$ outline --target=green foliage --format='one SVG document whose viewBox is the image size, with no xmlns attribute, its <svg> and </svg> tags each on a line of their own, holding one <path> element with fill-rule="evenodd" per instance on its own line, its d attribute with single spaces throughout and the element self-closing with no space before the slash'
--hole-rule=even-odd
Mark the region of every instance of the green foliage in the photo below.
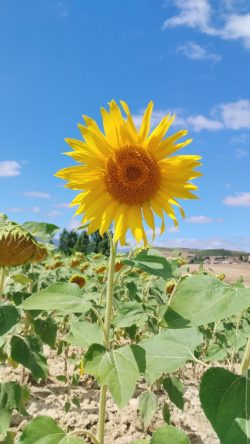
<svg viewBox="0 0 250 444">
<path fill-rule="evenodd" d="M 168 444 L 166 443 L 173 444 L 191 444 L 189 439 L 185 433 L 180 429 L 174 427 L 170 425 L 165 425 L 154 432 L 151 441 L 150 439 L 150 444 Z"/>
<path fill-rule="evenodd" d="M 100 236 L 99 231 L 95 231 L 91 236 L 90 251 L 94 253 L 101 253 L 106 256 L 109 256 L 110 248 L 110 244 L 109 239 L 107 234 L 105 233 L 103 237 Z"/>
<path fill-rule="evenodd" d="M 67 256 L 71 255 L 74 252 L 78 237 L 77 233 L 74 231 L 68 231 L 65 229 L 64 228 L 61 234 L 60 233 L 59 244 L 59 250 L 61 251 Z"/>
<path fill-rule="evenodd" d="M 170 376 L 170 377 L 164 379 L 163 382 L 163 386 L 166 391 L 168 394 L 169 398 L 179 409 L 183 410 L 184 404 L 184 400 L 183 396 L 184 392 L 184 386 L 180 380 L 178 378 L 174 376 Z"/>
<path fill-rule="evenodd" d="M 56 339 L 57 329 L 57 324 L 55 320 L 50 317 L 46 318 L 48 319 L 41 319 L 39 318 L 34 321 L 34 327 L 36 334 L 40 337 L 43 342 L 43 343 L 47 344 L 52 348 L 54 348 Z"/>
<path fill-rule="evenodd" d="M 119 408 L 123 408 L 126 405 L 133 394 L 139 375 L 145 371 L 145 354 L 143 349 L 137 345 L 129 345 L 113 350 L 109 352 L 105 352 L 105 349 L 95 345 L 95 349 L 92 349 L 85 354 L 85 367 L 87 371 L 96 376 L 100 384 L 108 385 L 112 396 L 115 402 Z"/>
<path fill-rule="evenodd" d="M 86 350 L 91 344 L 102 344 L 102 331 L 100 326 L 91 323 L 86 321 L 72 321 L 70 324 L 70 332 L 67 337 L 67 341 L 71 344 L 75 346 L 81 347 Z"/>
<path fill-rule="evenodd" d="M 91 249 L 91 243 L 88 235 L 86 231 L 82 231 L 78 236 L 75 246 L 75 251 L 85 253 L 83 254 L 87 254 L 90 253 Z"/>
<path fill-rule="evenodd" d="M 57 226 L 53 224 L 41 222 L 25 222 L 22 226 L 30 233 L 36 238 L 40 240 L 41 241 L 47 241 L 45 242 L 51 241 L 56 233 L 57 232 L 61 229 Z"/>
<path fill-rule="evenodd" d="M 138 268 L 152 275 L 158 276 L 167 279 L 174 277 L 177 271 L 177 266 L 176 261 L 168 261 L 161 253 L 156 250 L 145 250 L 139 253 L 132 259 L 124 259 L 123 262 L 127 265 Z"/>
<path fill-rule="evenodd" d="M 205 413 L 217 434 L 220 440 L 221 444 L 246 444 L 250 438 L 250 419 L 249 414 L 250 408 L 249 404 L 250 394 L 250 385 L 246 377 L 234 374 L 227 370 L 222 368 L 212 368 L 207 370 L 202 379 L 200 387 L 200 395 L 201 403 Z"/>
<path fill-rule="evenodd" d="M 19 322 L 20 318 L 20 315 L 17 309 L 12 305 L 8 304 L 9 305 L 1 305 L 0 308 L 0 336 L 3 335 L 7 332 L 15 325 Z"/>
<path fill-rule="evenodd" d="M 155 431 L 151 439 L 134 440 L 134 444 L 188 444 L 188 439 L 184 432 L 171 426 L 169 400 L 182 410 L 184 405 L 184 388 L 178 374 L 187 361 L 201 360 L 211 362 L 229 360 L 234 364 L 241 361 L 250 332 L 249 310 L 250 290 L 241 283 L 230 285 L 208 274 L 191 275 L 185 270 L 185 276 L 181 276 L 178 260 L 169 260 L 154 250 L 144 250 L 126 260 L 122 255 L 118 261 L 123 263 L 123 268 L 115 274 L 115 285 L 111 321 L 110 342 L 108 351 L 103 345 L 103 327 L 106 305 L 106 282 L 107 259 L 103 255 L 88 254 L 87 249 L 91 250 L 91 243 L 97 254 L 102 240 L 97 232 L 91 239 L 84 232 L 76 236 L 77 245 L 72 246 L 72 252 L 79 250 L 86 256 L 74 255 L 77 262 L 72 270 L 72 258 L 51 254 L 44 263 L 18 268 L 7 277 L 4 293 L 5 302 L 0 305 L 0 360 L 3 365 L 9 362 L 13 367 L 17 363 L 30 370 L 34 379 L 46 378 L 48 374 L 47 362 L 43 354 L 43 343 L 47 345 L 65 360 L 65 373 L 57 376 L 58 381 L 67 384 L 68 389 L 62 409 L 80 408 L 79 399 L 70 392 L 70 388 L 83 383 L 82 375 L 92 375 L 100 386 L 107 385 L 115 403 L 122 409 L 133 395 L 139 379 L 147 380 L 149 388 L 139 396 L 139 410 L 143 423 L 152 430 L 150 423 L 156 410 L 158 393 L 164 389 L 165 395 L 162 411 L 163 419 L 168 425 Z M 246 395 L 243 389 L 245 378 L 220 369 L 213 369 L 216 374 L 206 372 L 201 385 L 201 399 L 204 410 L 223 444 L 245 444 L 246 426 L 246 413 L 241 399 L 246 402 Z M 31 421 L 19 439 L 19 444 L 54 444 L 79 443 L 84 441 L 67 434 L 51 418 L 43 417 Z M 5 400 L 5 405 L 0 403 L 0 432 L 8 429 L 12 411 Z M 76 272 L 84 277 L 84 287 L 68 282 Z M 168 284 L 173 282 L 177 284 L 171 296 L 166 290 Z M 14 444 L 10 434 L 7 443 Z M 7 398 L 2 395 L 0 390 L 0 401 Z M 230 439 L 226 432 L 231 427 Z M 71 365 L 66 366 L 66 358 Z"/>
<path fill-rule="evenodd" d="M 25 409 L 25 405 L 29 398 L 29 392 L 27 386 L 21 386 L 15 382 L 8 382 L 6 383 L 0 384 L 0 435 L 5 435 L 9 427 L 12 413 L 13 410 L 17 410 L 23 415 L 28 415 Z"/>
<path fill-rule="evenodd" d="M 156 395 L 152 392 L 150 391 L 146 391 L 148 392 L 143 392 L 139 397 L 139 402 L 138 406 L 144 425 L 149 425 L 157 409 L 158 405 L 157 399 Z"/>
<path fill-rule="evenodd" d="M 110 256 L 109 255 L 110 248 L 108 235 L 105 233 L 103 237 L 100 236 L 99 231 L 95 232 L 89 237 L 86 231 L 82 231 L 79 235 L 76 231 L 68 231 L 64 229 L 61 234 L 59 240 L 59 250 L 67 256 L 72 254 L 77 251 L 87 254 L 90 253 L 100 253 L 106 256 Z"/>
<path fill-rule="evenodd" d="M 117 313 L 113 320 L 114 326 L 117 328 L 131 327 L 133 324 L 142 325 L 147 321 L 148 317 L 141 303 L 139 303 L 135 301 L 131 301 L 127 302 L 124 302 L 120 304 L 118 304 L 117 309 L 118 307 Z"/>
<path fill-rule="evenodd" d="M 168 404 L 166 403 L 164 403 L 162 409 L 162 414 L 164 421 L 168 424 L 170 424 L 171 418 L 171 416 Z"/>
<path fill-rule="evenodd" d="M 250 288 L 245 288 L 235 287 L 223 282 L 212 276 L 206 275 L 196 275 L 186 277 L 178 286 L 164 316 L 165 321 L 168 327 L 173 328 L 179 328 L 205 325 L 228 317 L 238 313 L 242 310 L 250 307 Z"/>
<path fill-rule="evenodd" d="M 48 370 L 47 363 L 46 359 L 43 354 L 42 344 L 37 336 L 29 336 L 25 337 L 13 335 L 11 339 L 11 356 L 13 360 L 21 364 L 26 368 L 30 370 L 34 379 L 38 379 L 40 378 L 45 379 L 48 375 Z"/>
<path fill-rule="evenodd" d="M 76 284 L 68 283 L 59 283 L 51 286 L 34 294 L 28 298 L 22 303 L 21 307 L 26 310 L 43 310 L 48 312 L 54 310 L 61 312 L 65 314 L 70 313 L 84 313 L 89 310 L 91 306 L 91 302 L 85 302 L 82 296 L 82 293 L 80 289 Z"/>
<path fill-rule="evenodd" d="M 188 359 L 192 359 L 195 348 L 201 344 L 203 338 L 198 329 L 193 328 L 191 329 L 167 330 L 160 333 L 149 339 L 144 340 L 140 342 L 140 346 L 146 351 L 146 379 L 152 384 L 165 373 L 172 372 L 183 366 Z"/>
<path fill-rule="evenodd" d="M 87 444 L 84 440 L 65 433 L 57 424 L 53 419 L 47 416 L 39 416 L 31 421 L 24 429 L 17 444 Z"/>
</svg>

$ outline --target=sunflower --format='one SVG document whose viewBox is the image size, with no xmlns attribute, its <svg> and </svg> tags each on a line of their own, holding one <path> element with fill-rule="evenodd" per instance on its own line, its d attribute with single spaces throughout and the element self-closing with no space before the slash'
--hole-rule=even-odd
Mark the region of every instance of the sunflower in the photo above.
<svg viewBox="0 0 250 444">
<path fill-rule="evenodd" d="M 90 234 L 98 230 L 102 237 L 114 220 L 114 241 L 119 241 L 123 246 L 126 242 L 126 234 L 129 229 L 137 242 L 143 241 L 147 245 L 147 238 L 144 226 L 145 222 L 152 231 L 154 238 L 155 228 L 155 215 L 161 219 L 161 235 L 165 229 L 164 219 L 167 214 L 174 222 L 175 226 L 179 226 L 174 206 L 179 207 L 182 217 L 184 212 L 177 199 L 193 199 L 198 198 L 191 192 L 198 187 L 189 182 L 202 174 L 193 169 L 200 165 L 200 156 L 194 155 L 171 155 L 188 144 L 193 140 L 189 139 L 179 142 L 179 139 L 187 135 L 187 130 L 181 130 L 169 136 L 165 137 L 174 119 L 170 114 L 164 117 L 150 134 L 150 123 L 153 106 L 151 101 L 143 116 L 141 125 L 138 131 L 133 121 L 128 105 L 124 102 L 120 101 L 125 117 L 116 102 L 112 100 L 109 105 L 109 111 L 101 108 L 104 132 L 100 130 L 97 124 L 91 117 L 83 116 L 86 125 L 78 125 L 84 141 L 73 139 L 65 139 L 74 152 L 65 153 L 82 164 L 57 171 L 56 176 L 69 181 L 66 187 L 81 191 L 72 201 L 71 206 L 78 205 L 77 214 L 83 214 L 83 224 L 89 223 L 87 232 Z"/>
<path fill-rule="evenodd" d="M 81 288 L 85 285 L 86 281 L 84 277 L 80 275 L 76 274 L 74 274 L 69 280 L 70 283 L 74 283 L 78 285 Z"/>
<path fill-rule="evenodd" d="M 17 266 L 29 263 L 39 262 L 43 260 L 47 257 L 48 253 L 46 248 L 42 244 L 38 243 L 34 237 L 24 228 L 20 225 L 14 222 L 8 220 L 0 223 L 0 267 L 5 267 Z"/>
</svg>

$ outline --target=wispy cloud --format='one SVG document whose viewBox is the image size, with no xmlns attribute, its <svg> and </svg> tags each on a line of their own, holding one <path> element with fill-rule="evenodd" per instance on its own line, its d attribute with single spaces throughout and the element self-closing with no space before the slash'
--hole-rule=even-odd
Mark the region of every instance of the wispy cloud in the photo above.
<svg viewBox="0 0 250 444">
<path fill-rule="evenodd" d="M 250 251 L 250 237 L 237 237 L 225 238 L 221 237 L 199 238 L 182 238 L 178 237 L 173 239 L 168 238 L 164 241 L 160 241 L 156 240 L 154 244 L 156 248 L 157 247 L 182 248 L 205 249 L 224 248 L 233 250 Z"/>
<path fill-rule="evenodd" d="M 70 203 L 60 203 L 56 204 L 53 204 L 53 207 L 56 208 L 66 208 L 66 209 L 70 208 Z"/>
<path fill-rule="evenodd" d="M 10 177 L 17 176 L 21 174 L 21 165 L 16 161 L 1 161 L 0 164 L 0 177 Z"/>
<path fill-rule="evenodd" d="M 68 17 L 69 13 L 69 11 L 65 3 L 66 2 L 61 1 L 57 1 L 56 6 L 57 11 L 57 15 L 61 18 L 65 18 Z"/>
<path fill-rule="evenodd" d="M 223 221 L 223 219 L 221 218 L 213 218 L 203 215 L 199 215 L 197 216 L 192 216 L 187 218 L 186 221 L 190 223 L 206 224 L 213 223 L 222 223 Z"/>
<path fill-rule="evenodd" d="M 33 198 L 50 199 L 51 197 L 51 195 L 49 193 L 37 191 L 28 191 L 23 193 L 22 194 L 26 197 Z"/>
<path fill-rule="evenodd" d="M 217 109 L 220 114 L 223 121 L 225 127 L 231 129 L 237 130 L 246 128 L 250 129 L 250 100 L 244 99 L 235 102 L 220 104 Z M 250 27 L 250 22 L 249 25 Z"/>
<path fill-rule="evenodd" d="M 63 213 L 57 210 L 53 210 L 49 212 L 48 211 L 47 216 L 49 218 L 55 218 L 62 215 Z"/>
<path fill-rule="evenodd" d="M 239 159 L 247 157 L 249 154 L 249 152 L 248 151 L 241 148 L 237 148 L 235 153 L 235 157 Z"/>
<path fill-rule="evenodd" d="M 204 130 L 211 131 L 218 131 L 223 129 L 234 130 L 244 129 L 246 130 L 250 129 L 250 100 L 243 99 L 235 102 L 225 103 L 219 104 L 215 106 L 209 111 L 207 116 L 201 114 L 197 114 L 186 116 L 184 111 L 182 109 L 172 110 L 168 108 L 164 109 L 154 109 L 152 114 L 151 123 L 152 127 L 159 123 L 161 119 L 169 113 L 174 114 L 176 111 L 176 117 L 172 125 L 185 128 L 188 127 L 197 133 Z M 133 118 L 137 127 L 139 127 L 141 123 L 144 111 L 146 111 L 143 109 L 133 116 Z"/>
<path fill-rule="evenodd" d="M 32 207 L 31 211 L 34 213 L 39 213 L 41 211 L 40 207 L 36 206 Z"/>
<path fill-rule="evenodd" d="M 24 211 L 25 209 L 22 207 L 9 207 L 11 208 L 6 208 L 5 211 L 6 213 L 10 212 L 10 213 L 14 212 L 12 213 L 19 213 Z"/>
<path fill-rule="evenodd" d="M 175 0 L 174 2 L 179 12 L 175 15 L 165 20 L 163 24 L 163 30 L 180 26 L 184 26 L 192 28 L 199 31 L 204 34 L 212 36 L 217 36 L 225 40 L 240 40 L 247 49 L 250 49 L 250 13 L 241 13 L 240 8 L 237 12 L 229 11 L 227 8 L 214 11 L 209 0 Z M 216 25 L 212 25 L 216 17 L 217 22 Z"/>
<path fill-rule="evenodd" d="M 220 61 L 222 57 L 218 54 L 210 52 L 206 49 L 198 44 L 194 42 L 188 42 L 183 45 L 181 45 L 177 48 L 177 52 L 178 52 L 182 54 L 186 57 L 193 60 L 209 60 L 215 63 L 219 62 Z"/>
<path fill-rule="evenodd" d="M 186 26 L 194 28 L 198 28 L 202 32 L 210 34 L 212 32 L 210 24 L 211 17 L 212 11 L 210 4 L 207 0 L 175 0 L 174 2 L 176 6 L 180 11 L 178 14 L 165 20 L 163 25 L 163 29 L 180 26 Z"/>
<path fill-rule="evenodd" d="M 80 220 L 75 218 L 71 218 L 69 223 L 67 227 L 68 230 L 74 230 L 76 229 L 81 225 L 81 221 Z"/>
<path fill-rule="evenodd" d="M 199 132 L 203 130 L 213 131 L 217 131 L 223 129 L 224 125 L 223 124 L 220 120 L 218 120 L 208 117 L 201 115 L 194 115 L 192 116 L 191 116 L 186 119 L 187 125 L 192 127 L 195 132 Z"/>
<path fill-rule="evenodd" d="M 226 197 L 223 201 L 223 203 L 230 206 L 243 207 L 250 207 L 250 192 L 241 192 L 243 193 L 239 193 L 236 195 L 230 195 Z"/>
<path fill-rule="evenodd" d="M 231 138 L 230 141 L 233 144 L 250 144 L 250 135 L 245 133 L 241 133 L 243 134 L 240 134 Z"/>
</svg>

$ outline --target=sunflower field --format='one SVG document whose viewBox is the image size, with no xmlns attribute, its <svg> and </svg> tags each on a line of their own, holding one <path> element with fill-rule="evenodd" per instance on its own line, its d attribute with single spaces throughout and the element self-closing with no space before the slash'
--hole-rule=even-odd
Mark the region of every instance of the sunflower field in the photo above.
<svg viewBox="0 0 250 444">
<path fill-rule="evenodd" d="M 149 247 L 136 247 L 127 254 L 116 248 L 114 239 L 110 233 L 110 259 L 101 254 L 73 253 L 70 257 L 60 253 L 51 242 L 58 228 L 52 224 L 28 222 L 20 226 L 2 215 L 0 225 L 1 304 L 0 309 L 0 443 L 5 444 L 113 444 L 179 444 L 198 443 L 247 444 L 250 439 L 249 413 L 250 415 L 248 372 L 250 362 L 249 321 L 250 291 L 241 279 L 231 285 L 220 276 L 209 274 L 202 269 L 192 274 L 181 255 L 166 258 L 161 252 Z M 196 425 L 186 423 L 188 416 L 199 415 Z M 202 422 L 203 430 L 198 429 Z M 192 389 L 194 379 L 196 387 Z"/>
</svg>

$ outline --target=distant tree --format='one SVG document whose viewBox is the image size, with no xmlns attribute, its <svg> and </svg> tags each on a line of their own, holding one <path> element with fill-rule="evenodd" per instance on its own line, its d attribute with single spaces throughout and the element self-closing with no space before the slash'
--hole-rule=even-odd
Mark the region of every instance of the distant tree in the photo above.
<svg viewBox="0 0 250 444">
<path fill-rule="evenodd" d="M 73 231 L 68 231 L 65 229 L 63 229 L 59 239 L 59 250 L 63 252 L 65 255 L 69 256 L 74 250 L 75 249 L 78 238 L 77 233 Z"/>
<path fill-rule="evenodd" d="M 98 246 L 99 252 L 106 256 L 109 256 L 110 252 L 110 243 L 108 235 L 105 233 L 103 237 L 100 241 Z"/>
<path fill-rule="evenodd" d="M 101 253 L 107 256 L 109 256 L 110 249 L 110 245 L 108 235 L 107 236 L 106 232 L 102 238 L 98 230 L 91 235 L 90 247 L 90 251 L 96 253 Z"/>
<path fill-rule="evenodd" d="M 78 237 L 75 247 L 75 251 L 78 251 L 86 254 L 90 252 L 90 248 L 91 248 L 90 244 L 90 240 L 88 235 L 86 231 L 82 231 Z"/>
</svg>

